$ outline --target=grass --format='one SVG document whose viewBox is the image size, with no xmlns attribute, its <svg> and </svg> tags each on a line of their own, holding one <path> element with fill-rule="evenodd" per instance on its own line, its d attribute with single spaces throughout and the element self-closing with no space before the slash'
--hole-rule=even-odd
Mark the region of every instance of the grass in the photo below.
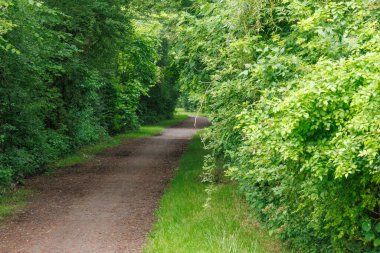
<svg viewBox="0 0 380 253">
<path fill-rule="evenodd" d="M 119 145 L 125 141 L 131 139 L 141 138 L 155 135 L 160 133 L 166 128 L 180 122 L 184 121 L 189 116 L 184 113 L 176 113 L 173 119 L 165 120 L 153 125 L 146 125 L 137 130 L 129 131 L 128 132 L 111 137 L 97 143 L 86 146 L 82 148 L 77 152 L 73 154 L 67 156 L 57 161 L 53 167 L 58 168 L 71 166 L 83 163 L 90 159 L 95 155 L 100 152 L 109 148 L 115 147 Z"/>
<path fill-rule="evenodd" d="M 173 119 L 162 121 L 154 125 L 146 125 L 137 130 L 126 132 L 126 133 L 114 136 L 94 144 L 86 146 L 75 153 L 67 156 L 55 163 L 47 173 L 48 174 L 54 173 L 55 169 L 58 168 L 67 167 L 82 163 L 92 158 L 93 156 L 102 151 L 119 145 L 126 140 L 145 137 L 159 134 L 166 128 L 181 122 L 188 118 L 188 115 L 176 113 Z M 0 222 L 17 210 L 25 206 L 28 197 L 32 192 L 32 190 L 22 188 L 15 191 L 1 195 L 0 196 Z"/>
<path fill-rule="evenodd" d="M 176 111 L 176 113 L 189 116 L 193 116 L 193 117 L 197 116 L 201 117 L 202 116 L 206 117 L 209 116 L 207 113 L 199 112 L 191 112 L 187 111 L 183 108 L 177 108 Z"/>
<path fill-rule="evenodd" d="M 31 192 L 30 190 L 23 189 L 19 189 L 21 190 L 16 191 L 11 194 L 9 194 L 0 197 L 0 221 L 4 220 L 8 215 L 14 212 L 14 211 L 24 207 L 26 205 L 26 201 Z"/>
<path fill-rule="evenodd" d="M 237 192 L 236 186 L 229 182 L 217 184 L 211 187 L 201 181 L 200 175 L 202 171 L 202 158 L 206 152 L 203 147 L 198 135 L 193 140 L 181 161 L 179 170 L 171 185 L 161 200 L 160 207 L 156 214 L 157 221 L 150 235 L 145 249 L 145 253 L 156 253 L 165 252 L 182 253 L 180 252 L 192 253 L 213 252 L 218 253 L 223 252 L 234 252 L 238 253 L 251 252 L 257 253 L 284 252 L 279 241 L 270 237 L 267 232 L 261 229 L 259 223 L 255 220 L 246 203 Z"/>
</svg>

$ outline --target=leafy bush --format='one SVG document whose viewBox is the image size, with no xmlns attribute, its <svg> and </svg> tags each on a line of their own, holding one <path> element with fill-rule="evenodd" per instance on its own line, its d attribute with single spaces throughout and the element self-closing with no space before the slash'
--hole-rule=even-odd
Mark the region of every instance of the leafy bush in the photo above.
<svg viewBox="0 0 380 253">
<path fill-rule="evenodd" d="M 217 159 L 208 157 L 205 166 L 207 178 L 212 177 L 213 162 L 221 158 L 225 161 L 228 175 L 240 182 L 241 190 L 272 233 L 276 233 L 293 247 L 306 252 L 378 252 L 380 244 L 379 203 L 380 126 L 379 75 L 380 71 L 379 30 L 379 7 L 376 1 L 288 1 L 225 0 L 216 2 L 204 1 L 198 6 L 193 6 L 194 13 L 186 12 L 180 18 L 178 53 L 182 70 L 181 81 L 190 93 L 206 94 L 206 102 L 213 124 L 207 135 L 209 148 Z"/>
<path fill-rule="evenodd" d="M 1 168 L 0 171 L 0 194 L 3 193 L 2 191 L 7 188 L 10 187 L 12 180 L 13 174 L 11 169 L 7 168 Z"/>
</svg>

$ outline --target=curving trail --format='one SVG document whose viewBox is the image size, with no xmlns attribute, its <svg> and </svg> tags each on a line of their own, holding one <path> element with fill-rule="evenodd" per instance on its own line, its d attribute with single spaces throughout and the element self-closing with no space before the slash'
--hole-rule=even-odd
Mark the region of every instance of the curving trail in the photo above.
<svg viewBox="0 0 380 253">
<path fill-rule="evenodd" d="M 85 164 L 61 170 L 53 176 L 41 176 L 29 181 L 27 186 L 37 190 L 26 209 L 16 215 L 0 227 L 0 252 L 8 253 L 19 252 L 37 253 L 76 252 L 141 252 L 147 235 L 154 221 L 154 212 L 164 191 L 174 174 L 181 156 L 192 137 L 198 129 L 207 126 L 208 122 L 206 118 L 200 117 L 197 121 L 197 129 L 194 128 L 194 118 L 190 118 L 177 126 L 167 129 L 161 135 L 147 138 L 130 140 L 120 146 L 101 153 Z"/>
</svg>

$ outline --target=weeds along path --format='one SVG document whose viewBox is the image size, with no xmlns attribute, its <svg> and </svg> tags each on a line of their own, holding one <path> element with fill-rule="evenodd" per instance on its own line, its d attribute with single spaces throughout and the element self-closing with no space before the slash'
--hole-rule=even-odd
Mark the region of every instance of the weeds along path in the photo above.
<svg viewBox="0 0 380 253">
<path fill-rule="evenodd" d="M 190 118 L 180 124 L 166 130 L 161 135 L 152 137 L 128 141 L 120 146 L 98 154 L 95 158 L 85 164 L 61 170 L 53 176 L 44 176 L 33 179 L 28 182 L 28 186 L 37 190 L 26 209 L 16 215 L 0 227 L 0 252 L 104 252 L 140 252 L 154 220 L 154 212 L 165 189 L 175 172 L 180 158 L 192 137 L 199 128 L 205 127 L 208 123 L 207 118 L 197 118 L 197 129 L 194 128 L 194 118 Z"/>
</svg>

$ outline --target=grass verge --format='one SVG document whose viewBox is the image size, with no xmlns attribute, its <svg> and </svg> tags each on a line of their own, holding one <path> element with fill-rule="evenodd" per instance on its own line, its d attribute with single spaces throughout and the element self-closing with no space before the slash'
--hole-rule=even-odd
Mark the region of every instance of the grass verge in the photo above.
<svg viewBox="0 0 380 253">
<path fill-rule="evenodd" d="M 8 215 L 12 213 L 16 210 L 22 208 L 26 205 L 26 200 L 29 195 L 30 195 L 31 191 L 29 190 L 24 189 L 20 189 L 10 194 L 5 195 L 0 197 L 0 222 L 5 219 Z"/>
<path fill-rule="evenodd" d="M 200 175 L 202 171 L 202 159 L 206 152 L 203 148 L 200 137 L 196 135 L 182 159 L 179 170 L 171 185 L 161 200 L 160 207 L 157 212 L 157 221 L 150 235 L 145 249 L 146 253 L 174 252 L 179 253 L 184 252 L 189 253 L 216 252 L 234 252 L 238 253 L 251 252 L 257 253 L 284 252 L 279 241 L 270 237 L 266 231 L 260 229 L 260 225 L 253 217 L 248 206 L 238 193 L 235 185 L 231 183 L 223 183 L 211 186 L 201 182 Z"/>
<path fill-rule="evenodd" d="M 177 112 L 173 119 L 162 121 L 154 125 L 146 125 L 137 130 L 131 131 L 111 137 L 107 139 L 91 145 L 85 146 L 75 153 L 67 156 L 56 162 L 47 173 L 49 174 L 54 173 L 55 169 L 80 164 L 92 158 L 93 156 L 102 151 L 119 145 L 123 142 L 130 139 L 141 138 L 159 134 L 166 128 L 181 122 L 188 118 L 188 115 L 184 114 L 178 114 Z M 0 195 L 0 222 L 10 215 L 16 210 L 23 208 L 26 204 L 27 197 L 32 193 L 32 190 L 21 188 L 20 189 Z"/>
</svg>

